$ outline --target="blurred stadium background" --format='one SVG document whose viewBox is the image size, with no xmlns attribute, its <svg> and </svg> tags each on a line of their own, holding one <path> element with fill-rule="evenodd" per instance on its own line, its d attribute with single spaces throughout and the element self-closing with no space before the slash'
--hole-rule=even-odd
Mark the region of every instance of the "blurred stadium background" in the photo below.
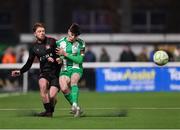
<svg viewBox="0 0 180 130">
<path fill-rule="evenodd" d="M 58 39 L 65 35 L 69 26 L 73 22 L 80 24 L 83 33 L 81 36 L 85 41 L 87 46 L 84 67 L 84 75 L 79 84 L 82 95 L 82 105 L 87 112 L 85 118 L 77 120 L 78 124 L 72 119 L 60 112 L 65 109 L 67 104 L 59 104 L 60 111 L 56 112 L 56 117 L 48 128 L 180 128 L 180 118 L 179 113 L 180 109 L 178 99 L 180 99 L 179 93 L 180 89 L 180 21 L 179 13 L 180 9 L 180 0 L 91 0 L 87 1 L 83 0 L 1 0 L 0 9 L 0 98 L 0 102 L 4 105 L 0 105 L 0 114 L 4 114 L 1 119 L 0 128 L 23 128 L 21 123 L 22 119 L 27 126 L 26 128 L 44 128 L 43 123 L 52 121 L 44 119 L 37 127 L 33 126 L 34 118 L 30 117 L 24 117 L 19 120 L 17 112 L 22 109 L 27 110 L 27 108 L 41 108 L 39 96 L 37 96 L 38 88 L 37 80 L 38 76 L 38 61 L 35 60 L 32 68 L 29 72 L 18 78 L 12 78 L 9 72 L 13 69 L 22 67 L 28 56 L 28 46 L 33 42 L 32 27 L 35 22 L 43 22 L 46 26 L 47 34 Z M 166 65 L 160 68 L 152 62 L 152 57 L 155 50 L 164 49 L 169 54 L 170 62 Z M 7 94 L 13 94 L 15 93 L 25 93 L 25 95 L 18 95 L 16 97 L 3 97 Z M 18 120 L 14 124 L 6 125 L 10 118 Z M 68 127 L 64 124 L 66 120 L 72 122 L 72 127 Z M 120 109 L 119 117 L 113 109 Z M 59 118 L 64 127 L 57 124 Z M 123 116 L 122 111 L 129 113 Z M 27 101 L 20 100 L 27 97 Z M 102 110 L 95 110 L 99 108 L 105 108 Z M 14 113 L 10 114 L 6 117 L 6 113 Z M 114 123 L 108 123 L 111 119 Z M 21 106 L 19 102 L 25 103 Z M 11 105 L 12 99 L 14 103 Z M 103 100 L 107 100 L 108 104 Z M 81 124 L 82 120 L 86 120 Z M 90 122 L 93 120 L 97 122 Z M 99 100 L 94 99 L 95 97 Z"/>
</svg>

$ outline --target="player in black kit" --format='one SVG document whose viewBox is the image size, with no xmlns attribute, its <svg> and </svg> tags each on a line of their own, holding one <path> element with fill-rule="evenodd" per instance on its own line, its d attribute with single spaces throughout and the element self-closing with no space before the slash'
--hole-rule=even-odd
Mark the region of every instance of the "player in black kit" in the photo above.
<svg viewBox="0 0 180 130">
<path fill-rule="evenodd" d="M 33 43 L 29 51 L 29 56 L 27 61 L 25 65 L 19 70 L 13 70 L 11 73 L 12 76 L 15 77 L 20 75 L 29 70 L 31 67 L 36 56 L 39 59 L 40 63 L 40 68 L 39 83 L 40 93 L 45 110 L 44 112 L 39 113 L 35 114 L 38 116 L 47 117 L 51 117 L 53 116 L 54 108 L 56 100 L 56 96 L 60 88 L 59 86 L 58 75 L 60 68 L 58 64 L 55 59 L 56 59 L 55 49 L 56 47 L 56 41 L 54 38 L 50 38 L 45 35 L 45 26 L 41 23 L 36 23 L 33 28 L 34 35 L 36 38 L 36 39 L 35 43 Z"/>
</svg>

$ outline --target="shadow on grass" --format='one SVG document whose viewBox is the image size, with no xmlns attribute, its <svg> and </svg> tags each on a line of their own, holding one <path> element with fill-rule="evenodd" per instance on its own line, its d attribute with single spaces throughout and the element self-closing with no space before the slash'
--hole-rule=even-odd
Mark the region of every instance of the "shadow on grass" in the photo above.
<svg viewBox="0 0 180 130">
<path fill-rule="evenodd" d="M 96 117 L 127 117 L 128 115 L 128 114 L 127 110 L 117 110 L 113 111 L 102 112 L 96 113 L 98 112 L 94 113 L 90 112 L 89 113 L 87 112 L 83 112 L 80 117 L 81 118 Z M 18 116 L 21 117 L 37 117 L 37 113 L 39 112 L 35 111 L 31 110 L 33 111 L 22 111 L 17 113 Z M 73 114 L 64 113 L 59 115 L 55 114 L 54 115 L 55 118 L 59 118 L 66 117 L 64 118 L 69 117 L 67 118 L 71 117 L 69 118 L 73 117 Z"/>
</svg>

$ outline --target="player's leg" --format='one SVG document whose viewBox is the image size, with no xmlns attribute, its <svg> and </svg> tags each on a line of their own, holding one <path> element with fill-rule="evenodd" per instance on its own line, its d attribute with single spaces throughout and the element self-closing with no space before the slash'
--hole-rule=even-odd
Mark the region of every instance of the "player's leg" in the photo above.
<svg viewBox="0 0 180 130">
<path fill-rule="evenodd" d="M 43 104 L 45 109 L 45 112 L 43 112 L 36 115 L 38 116 L 52 116 L 51 111 L 51 105 L 48 93 L 48 84 L 49 84 L 48 80 L 44 78 L 40 78 L 39 81 L 40 95 L 42 99 Z"/>
<path fill-rule="evenodd" d="M 72 105 L 72 111 L 74 108 L 75 114 L 74 115 L 75 117 L 80 116 L 81 112 L 80 108 L 78 104 L 79 90 L 78 83 L 81 77 L 81 73 L 79 72 L 74 71 L 74 72 L 71 77 L 71 92 L 73 104 Z"/>
<path fill-rule="evenodd" d="M 70 83 L 71 83 L 70 86 L 71 84 L 71 89 L 72 99 L 74 104 L 78 104 L 79 89 L 78 84 L 79 81 L 82 76 L 83 71 L 81 70 L 83 69 L 73 69 L 72 71 Z"/>
<path fill-rule="evenodd" d="M 54 75 L 50 75 L 51 80 L 48 82 L 50 82 L 49 97 L 51 105 L 51 111 L 53 114 L 55 106 L 57 102 L 57 95 L 59 91 L 60 90 L 58 77 L 57 77 Z"/>
<path fill-rule="evenodd" d="M 65 75 L 61 75 L 59 78 L 60 87 L 62 92 L 67 100 L 70 104 L 71 106 L 72 104 L 72 100 L 71 91 L 69 87 L 70 79 L 69 77 Z"/>
<path fill-rule="evenodd" d="M 80 75 L 78 73 L 74 73 L 73 75 L 72 73 L 71 80 L 71 90 L 73 105 L 75 104 L 76 106 L 78 103 L 79 89 L 78 85 L 77 85 L 80 78 Z"/>
<path fill-rule="evenodd" d="M 57 102 L 57 93 L 59 92 L 59 88 L 58 88 L 55 86 L 51 86 L 49 92 L 49 97 L 51 105 L 51 111 L 53 114 L 55 107 L 55 106 Z"/>
</svg>

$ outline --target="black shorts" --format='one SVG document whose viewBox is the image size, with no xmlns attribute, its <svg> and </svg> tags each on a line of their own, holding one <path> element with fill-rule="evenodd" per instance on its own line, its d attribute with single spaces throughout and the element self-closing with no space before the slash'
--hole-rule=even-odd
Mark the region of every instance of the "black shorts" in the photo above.
<svg viewBox="0 0 180 130">
<path fill-rule="evenodd" d="M 55 74 L 51 72 L 42 72 L 44 73 L 40 73 L 39 79 L 42 78 L 43 78 L 47 79 L 49 83 L 49 87 L 54 86 L 58 88 L 59 89 L 60 89 L 58 76 Z"/>
</svg>

